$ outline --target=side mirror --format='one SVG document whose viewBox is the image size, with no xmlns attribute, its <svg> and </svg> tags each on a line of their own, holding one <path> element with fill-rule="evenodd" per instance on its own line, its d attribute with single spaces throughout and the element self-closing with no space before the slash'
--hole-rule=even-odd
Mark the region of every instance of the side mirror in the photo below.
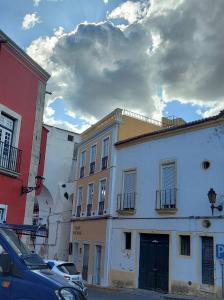
<svg viewBox="0 0 224 300">
<path fill-rule="evenodd" d="M 4 253 L 0 255 L 0 270 L 2 274 L 2 275 L 7 276 L 9 276 L 11 273 L 12 261 L 8 253 Z"/>
</svg>

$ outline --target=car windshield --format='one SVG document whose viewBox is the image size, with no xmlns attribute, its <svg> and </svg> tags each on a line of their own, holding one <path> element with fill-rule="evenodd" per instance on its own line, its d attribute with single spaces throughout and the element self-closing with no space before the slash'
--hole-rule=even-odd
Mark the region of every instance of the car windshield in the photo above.
<svg viewBox="0 0 224 300">
<path fill-rule="evenodd" d="M 62 272 L 70 275 L 74 275 L 78 274 L 76 267 L 73 263 L 65 263 L 60 265 L 59 264 L 58 269 Z"/>
<path fill-rule="evenodd" d="M 0 232 L 1 234 L 7 241 L 16 253 L 22 258 L 26 265 L 32 269 L 38 269 L 49 268 L 40 256 L 36 254 L 31 252 L 24 244 L 13 230 L 0 228 Z"/>
</svg>

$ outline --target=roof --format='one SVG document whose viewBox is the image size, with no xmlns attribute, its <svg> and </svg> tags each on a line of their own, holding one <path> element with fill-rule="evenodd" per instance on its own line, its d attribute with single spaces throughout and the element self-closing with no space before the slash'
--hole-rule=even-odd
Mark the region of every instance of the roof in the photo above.
<svg viewBox="0 0 224 300">
<path fill-rule="evenodd" d="M 130 144 L 135 143 L 139 143 L 153 137 L 166 136 L 170 134 L 171 133 L 178 133 L 189 129 L 189 130 L 194 128 L 195 129 L 200 125 L 209 125 L 209 124 L 220 120 L 224 120 L 224 110 L 221 110 L 219 114 L 214 116 L 197 120 L 180 125 L 162 129 L 151 132 L 133 137 L 115 143 L 115 146 L 119 147 L 120 146 L 127 146 Z"/>
<path fill-rule="evenodd" d="M 5 43 L 20 56 L 37 71 L 44 77 L 46 81 L 50 78 L 50 74 L 47 72 L 38 64 L 28 55 L 27 55 L 25 51 L 21 48 L 12 40 L 1 30 L 0 31 L 0 41 L 4 42 Z"/>
<path fill-rule="evenodd" d="M 59 130 L 64 131 L 68 133 L 70 133 L 75 135 L 79 135 L 81 134 L 70 130 L 65 129 L 55 126 L 44 123 L 43 125 L 47 130 L 47 127 L 52 128 L 58 129 Z"/>
</svg>

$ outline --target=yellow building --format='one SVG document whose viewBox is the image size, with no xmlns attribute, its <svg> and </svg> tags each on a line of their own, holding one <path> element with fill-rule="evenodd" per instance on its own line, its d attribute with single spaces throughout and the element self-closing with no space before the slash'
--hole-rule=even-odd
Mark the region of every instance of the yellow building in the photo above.
<svg viewBox="0 0 224 300">
<path fill-rule="evenodd" d="M 116 151 L 114 144 L 120 140 L 124 140 L 131 137 L 161 129 L 161 123 L 134 113 L 125 110 L 117 109 L 111 113 L 81 134 L 81 141 L 78 152 L 78 164 L 76 180 L 75 184 L 76 188 L 76 192 L 73 203 L 73 211 L 71 239 L 73 244 L 73 258 L 78 268 L 82 273 L 83 277 L 88 283 L 106 286 L 108 285 L 108 276 L 110 260 L 110 256 L 108 251 L 111 240 L 111 221 L 113 206 L 117 204 L 117 197 L 114 190 L 114 185 L 116 162 Z"/>
</svg>

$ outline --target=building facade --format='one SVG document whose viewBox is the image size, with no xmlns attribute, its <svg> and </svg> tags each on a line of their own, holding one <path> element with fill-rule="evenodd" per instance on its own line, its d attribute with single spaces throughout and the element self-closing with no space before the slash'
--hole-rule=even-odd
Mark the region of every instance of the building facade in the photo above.
<svg viewBox="0 0 224 300">
<path fill-rule="evenodd" d="M 50 75 L 37 64 L 4 33 L 0 30 L 0 221 L 5 221 L 9 223 L 31 224 L 35 193 L 35 191 L 28 193 L 25 188 L 36 186 L 36 176 L 40 176 L 38 169 L 40 154 L 40 148 L 42 128 L 42 122 L 44 106 L 46 85 Z"/>
<path fill-rule="evenodd" d="M 224 231 L 223 227 L 224 211 L 224 190 L 223 186 L 224 178 L 224 160 L 223 156 L 224 146 L 224 112 L 222 111 L 219 115 L 205 119 L 157 131 L 132 138 L 116 143 L 117 153 L 117 165 L 114 187 L 116 195 L 113 202 L 111 249 L 109 279 L 109 285 L 119 287 L 141 288 L 182 294 L 205 295 L 209 298 L 222 296 L 222 280 L 221 261 L 216 256 L 216 246 L 224 243 Z M 208 196 L 213 203 L 217 208 L 212 212 Z"/>
<path fill-rule="evenodd" d="M 34 220 L 35 224 L 39 224 L 46 225 L 49 233 L 48 238 L 36 238 L 34 243 L 35 247 L 35 251 L 39 253 L 42 257 L 63 260 L 68 260 L 70 236 L 72 211 L 72 202 L 74 191 L 74 184 L 77 160 L 77 146 L 80 140 L 79 134 L 51 126 L 47 125 L 44 125 L 45 130 L 47 130 L 46 153 L 43 175 L 45 179 L 40 193 L 36 193 L 34 213 Z"/>
<path fill-rule="evenodd" d="M 113 147 L 116 142 L 135 135 L 156 130 L 162 127 L 160 123 L 130 112 L 121 109 L 117 109 L 81 134 L 81 140 L 78 152 L 78 165 L 76 179 L 76 192 L 74 195 L 71 240 L 73 244 L 73 254 L 72 258 L 81 272 L 83 277 L 88 283 L 106 286 L 109 284 L 108 279 L 110 256 L 110 248 L 112 228 L 112 222 L 111 218 L 113 209 L 114 189 L 116 166 L 116 149 Z"/>
</svg>

